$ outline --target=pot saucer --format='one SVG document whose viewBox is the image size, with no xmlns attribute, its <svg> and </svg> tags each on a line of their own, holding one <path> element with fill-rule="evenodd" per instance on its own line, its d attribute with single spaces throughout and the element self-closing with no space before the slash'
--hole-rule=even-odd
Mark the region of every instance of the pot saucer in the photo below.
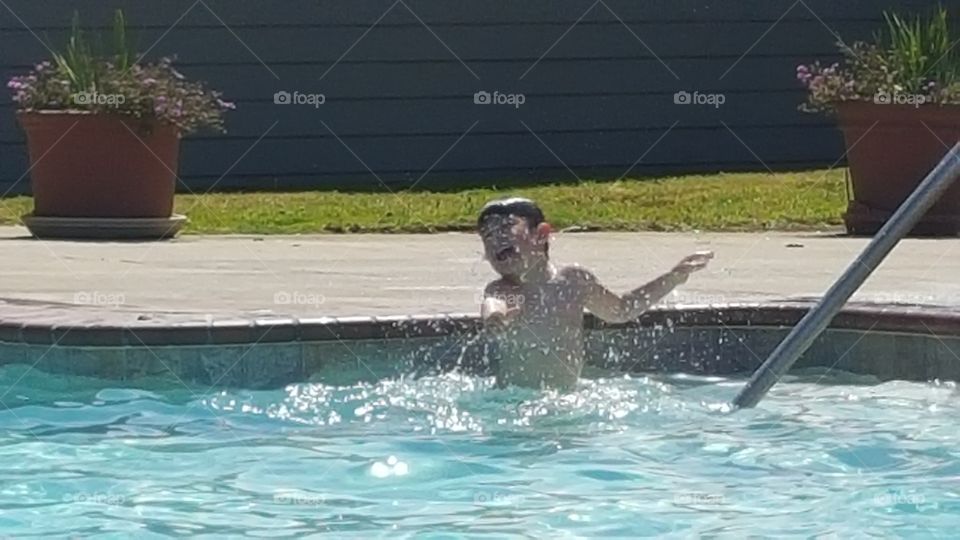
<svg viewBox="0 0 960 540">
<path fill-rule="evenodd" d="M 77 217 L 45 217 L 28 214 L 22 217 L 24 224 L 35 237 L 45 239 L 131 240 L 152 240 L 167 239 L 175 237 L 187 220 L 186 216 L 177 214 L 164 218 L 99 218 Z"/>
</svg>

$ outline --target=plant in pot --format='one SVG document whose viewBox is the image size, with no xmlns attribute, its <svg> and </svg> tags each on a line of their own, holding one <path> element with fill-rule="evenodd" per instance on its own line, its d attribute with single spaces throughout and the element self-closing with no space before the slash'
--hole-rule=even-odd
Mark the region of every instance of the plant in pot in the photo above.
<svg viewBox="0 0 960 540">
<path fill-rule="evenodd" d="M 128 42 L 123 13 L 117 10 L 113 23 L 113 54 L 99 54 L 87 42 L 75 13 L 70 37 L 63 53 L 35 66 L 28 74 L 12 78 L 8 83 L 17 109 L 17 119 L 26 133 L 34 211 L 23 220 L 37 237 L 154 238 L 172 237 L 186 219 L 173 213 L 181 137 L 203 127 L 223 131 L 223 114 L 234 106 L 200 83 L 186 81 L 166 57 L 154 63 L 137 62 Z"/>
<path fill-rule="evenodd" d="M 858 41 L 851 45 L 839 44 L 844 61 L 827 66 L 819 63 L 797 66 L 797 76 L 810 92 L 802 110 L 835 114 L 845 140 L 851 192 L 844 220 L 848 231 L 853 234 L 874 234 L 960 137 L 960 37 L 951 33 L 947 11 L 941 7 L 932 16 L 911 18 L 885 13 L 886 28 L 878 33 L 872 42 Z M 954 185 L 912 230 L 916 235 L 956 235 L 960 230 L 960 185 Z"/>
</svg>

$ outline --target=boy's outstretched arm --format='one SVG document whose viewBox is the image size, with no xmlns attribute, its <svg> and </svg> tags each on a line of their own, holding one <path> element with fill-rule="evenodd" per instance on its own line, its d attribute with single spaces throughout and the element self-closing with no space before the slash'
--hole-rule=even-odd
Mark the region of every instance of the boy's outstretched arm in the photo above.
<svg viewBox="0 0 960 540">
<path fill-rule="evenodd" d="M 682 259 L 671 271 L 640 287 L 621 296 L 609 290 L 588 270 L 576 267 L 572 271 L 585 289 L 585 307 L 596 316 L 608 322 L 625 322 L 635 319 L 666 296 L 676 287 L 686 282 L 690 274 L 705 267 L 713 257 L 713 253 L 708 251 L 693 254 Z"/>
</svg>

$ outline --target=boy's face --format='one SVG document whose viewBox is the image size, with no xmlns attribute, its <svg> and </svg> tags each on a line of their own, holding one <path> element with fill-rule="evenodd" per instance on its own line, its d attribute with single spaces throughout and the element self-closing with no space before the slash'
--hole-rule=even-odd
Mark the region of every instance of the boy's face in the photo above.
<svg viewBox="0 0 960 540">
<path fill-rule="evenodd" d="M 491 215 L 485 219 L 479 231 L 484 244 L 485 256 L 495 271 L 502 275 L 509 276 L 521 275 L 534 265 L 537 257 L 543 254 L 548 235 L 549 227 L 545 222 L 532 231 L 526 219 L 511 215 Z"/>
</svg>

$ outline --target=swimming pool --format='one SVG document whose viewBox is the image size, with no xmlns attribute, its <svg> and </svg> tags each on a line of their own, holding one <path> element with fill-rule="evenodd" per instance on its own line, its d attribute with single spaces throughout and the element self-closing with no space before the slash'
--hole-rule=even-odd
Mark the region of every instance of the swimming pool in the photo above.
<svg viewBox="0 0 960 540">
<path fill-rule="evenodd" d="M 0 326 L 0 534 L 11 536 L 181 537 L 301 537 L 324 533 L 336 537 L 568 537 L 707 536 L 741 538 L 747 535 L 951 537 L 960 522 L 960 461 L 956 380 L 960 378 L 960 316 L 945 309 L 885 307 L 848 308 L 758 408 L 730 413 L 726 405 L 754 369 L 805 311 L 803 305 L 655 310 L 629 325 L 592 325 L 587 337 L 588 371 L 578 390 L 569 394 L 493 389 L 488 367 L 469 352 L 475 321 L 461 316 L 301 321 L 292 326 L 238 323 L 146 328 Z"/>
<path fill-rule="evenodd" d="M 878 382 L 868 377 L 809 370 L 776 387 L 760 409 L 726 413 L 723 404 L 743 381 L 716 377 L 671 376 L 590 378 L 568 395 L 491 388 L 490 378 L 454 374 L 336 386 L 317 381 L 264 391 L 188 389 L 171 379 L 157 379 L 136 390 L 113 387 L 102 380 L 27 371 L 27 366 L 0 367 L 0 388 L 17 387 L 2 399 L 11 408 L 1 413 L 0 531 L 12 537 L 37 536 L 167 537 L 187 535 L 289 537 L 326 533 L 339 537 L 437 537 L 465 535 L 492 537 L 674 536 L 827 535 L 844 538 L 873 535 L 952 536 L 960 522 L 960 444 L 958 395 L 953 383 Z"/>
</svg>

